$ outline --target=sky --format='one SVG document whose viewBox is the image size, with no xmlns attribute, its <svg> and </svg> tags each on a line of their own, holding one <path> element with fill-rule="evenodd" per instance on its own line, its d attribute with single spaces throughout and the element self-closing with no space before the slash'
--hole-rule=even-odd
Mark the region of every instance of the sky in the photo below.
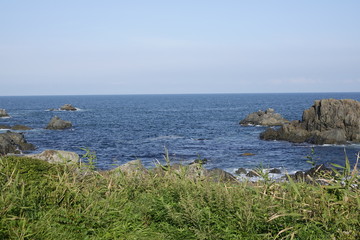
<svg viewBox="0 0 360 240">
<path fill-rule="evenodd" d="M 38 0 L 0 0 L 0 96 L 15 95 L 66 95 L 99 94 L 171 94 L 194 93 L 267 93 L 290 92 L 360 92 L 360 1 L 316 0 L 252 0 L 246 1 L 236 0 L 166 0 L 105 0 L 101 1 L 83 0 L 42 1 Z"/>
</svg>

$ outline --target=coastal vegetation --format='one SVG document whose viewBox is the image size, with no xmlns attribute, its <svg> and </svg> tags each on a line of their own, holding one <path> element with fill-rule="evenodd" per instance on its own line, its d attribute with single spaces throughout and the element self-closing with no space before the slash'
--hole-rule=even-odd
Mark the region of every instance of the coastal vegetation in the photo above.
<svg viewBox="0 0 360 240">
<path fill-rule="evenodd" d="M 4 155 L 0 160 L 0 239 L 360 239 L 360 182 L 357 166 L 350 168 L 349 162 L 346 158 L 344 166 L 336 166 L 337 170 L 331 175 L 324 175 L 310 183 L 304 181 L 294 182 L 290 177 L 287 181 L 277 182 L 265 177 L 263 181 L 254 182 L 213 181 L 203 177 L 189 178 L 184 171 L 175 171 L 170 166 L 170 159 L 166 156 L 166 163 L 153 169 L 137 171 L 122 171 L 118 169 L 110 171 L 99 171 L 81 161 L 77 164 L 52 164 L 42 160 Z M 95 157 L 88 151 L 85 155 L 86 160 L 93 164 Z"/>
</svg>

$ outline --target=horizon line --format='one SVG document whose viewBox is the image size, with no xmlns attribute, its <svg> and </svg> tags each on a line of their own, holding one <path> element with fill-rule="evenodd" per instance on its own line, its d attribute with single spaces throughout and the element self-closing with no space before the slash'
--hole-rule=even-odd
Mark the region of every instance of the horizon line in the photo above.
<svg viewBox="0 0 360 240">
<path fill-rule="evenodd" d="M 97 94 L 93 93 L 85 94 L 36 94 L 14 95 L 0 95 L 0 97 L 28 97 L 35 96 L 33 97 L 50 96 L 122 96 L 143 95 L 221 95 L 221 94 L 225 95 L 246 94 L 315 94 L 328 93 L 326 94 L 333 93 L 360 93 L 360 91 L 331 91 L 327 92 L 323 91 L 324 92 L 223 92 L 215 93 L 217 92 L 201 93 L 117 93 L 105 93 Z"/>
</svg>

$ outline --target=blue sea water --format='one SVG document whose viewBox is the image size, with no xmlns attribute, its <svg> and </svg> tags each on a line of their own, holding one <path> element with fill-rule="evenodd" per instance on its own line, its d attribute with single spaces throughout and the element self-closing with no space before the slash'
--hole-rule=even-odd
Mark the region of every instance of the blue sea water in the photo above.
<svg viewBox="0 0 360 240">
<path fill-rule="evenodd" d="M 202 94 L 180 95 L 117 95 L 95 96 L 24 96 L 0 97 L 0 108 L 5 108 L 12 118 L 0 118 L 0 124 L 6 124 L 10 125 L 21 124 L 29 126 L 35 129 L 25 132 L 26 139 L 37 146 L 36 152 L 40 152 L 46 149 L 59 149 L 85 153 L 79 148 L 88 148 L 96 152 L 98 159 L 97 166 L 102 169 L 109 169 L 134 159 L 141 159 L 145 165 L 149 167 L 154 166 L 155 160 L 163 161 L 165 147 L 169 152 L 172 161 L 187 164 L 199 157 L 208 159 L 207 168 L 218 167 L 233 173 L 237 168 L 242 167 L 250 169 L 262 166 L 266 168 L 284 168 L 289 172 L 308 169 L 312 166 L 305 162 L 313 147 L 315 147 L 315 159 L 320 163 L 344 163 L 344 147 L 352 163 L 356 160 L 355 154 L 360 151 L 360 144 L 353 144 L 344 146 L 314 146 L 306 143 L 296 144 L 283 141 L 263 141 L 259 139 L 259 134 L 266 128 L 258 126 L 241 126 L 238 122 L 250 113 L 262 109 L 273 108 L 289 120 L 301 120 L 302 112 L 313 104 L 314 100 L 327 98 L 360 100 L 360 93 L 293 93 L 291 94 Z M 61 131 L 47 130 L 43 129 L 54 115 L 73 123 L 73 129 Z M 68 102 L 81 110 L 73 112 L 61 111 L 47 111 L 52 108 L 58 108 Z M 243 153 L 253 153 L 255 156 L 242 156 Z"/>
</svg>

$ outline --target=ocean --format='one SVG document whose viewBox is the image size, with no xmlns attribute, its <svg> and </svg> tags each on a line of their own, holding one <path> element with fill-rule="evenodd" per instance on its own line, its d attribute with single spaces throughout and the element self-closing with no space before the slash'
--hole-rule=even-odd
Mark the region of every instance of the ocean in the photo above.
<svg viewBox="0 0 360 240">
<path fill-rule="evenodd" d="M 303 110 L 312 106 L 314 100 L 327 98 L 360 100 L 360 93 L 286 93 L 281 94 L 206 94 L 162 95 L 117 95 L 73 96 L 0 96 L 0 107 L 5 109 L 12 118 L 0 118 L 0 124 L 14 125 L 19 124 L 30 126 L 33 130 L 25 131 L 26 140 L 37 147 L 33 154 L 48 149 L 75 151 L 81 155 L 85 153 L 81 148 L 87 148 L 96 152 L 98 169 L 110 169 L 134 159 L 139 159 L 148 167 L 153 167 L 157 161 L 164 162 L 164 155 L 167 150 L 173 163 L 187 164 L 198 158 L 207 158 L 206 168 L 220 168 L 233 173 L 240 167 L 251 169 L 259 167 L 266 168 L 280 168 L 290 173 L 312 167 L 307 161 L 313 147 L 315 151 L 314 159 L 319 163 L 331 163 L 344 164 L 344 148 L 350 160 L 354 163 L 356 159 L 356 153 L 360 151 L 360 144 L 315 146 L 307 143 L 297 144 L 281 141 L 264 141 L 259 139 L 259 134 L 267 128 L 260 126 L 242 126 L 238 123 L 250 113 L 271 108 L 290 120 L 301 120 Z M 73 128 L 61 131 L 44 129 L 51 118 L 56 115 L 73 123 Z M 60 111 L 51 111 L 47 109 L 56 108 L 68 103 L 80 109 L 74 112 Z M 252 156 L 243 156 L 242 153 L 252 153 Z"/>
</svg>

